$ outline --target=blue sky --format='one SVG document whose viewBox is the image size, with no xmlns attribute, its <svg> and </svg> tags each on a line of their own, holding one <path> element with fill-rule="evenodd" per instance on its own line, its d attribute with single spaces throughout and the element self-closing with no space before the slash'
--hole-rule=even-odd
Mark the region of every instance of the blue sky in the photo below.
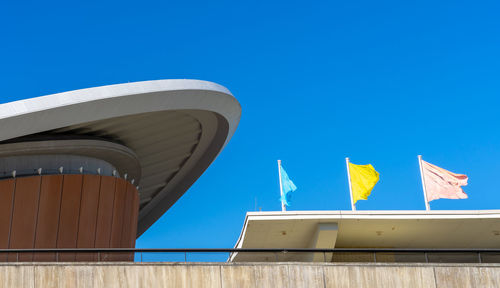
<svg viewBox="0 0 500 288">
<path fill-rule="evenodd" d="M 232 247 L 237 240 L 247 211 L 280 209 L 276 159 L 281 159 L 288 174 L 298 187 L 289 210 L 350 210 L 344 157 L 349 156 L 355 164 L 371 163 L 380 173 L 380 180 L 368 200 L 357 202 L 359 210 L 424 209 L 417 155 L 422 154 L 425 160 L 455 172 L 469 175 L 468 200 L 438 200 L 431 202 L 432 209 L 500 209 L 500 190 L 498 183 L 500 168 L 500 80 L 500 5 L 497 1 L 341 1 L 82 1 L 1 1 L 0 6 L 0 77 L 2 85 L 1 103 L 82 88 L 136 81 L 177 78 L 188 78 L 214 81 L 229 88 L 242 105 L 242 118 L 234 137 L 206 172 L 167 213 L 137 241 L 137 247 Z"/>
</svg>

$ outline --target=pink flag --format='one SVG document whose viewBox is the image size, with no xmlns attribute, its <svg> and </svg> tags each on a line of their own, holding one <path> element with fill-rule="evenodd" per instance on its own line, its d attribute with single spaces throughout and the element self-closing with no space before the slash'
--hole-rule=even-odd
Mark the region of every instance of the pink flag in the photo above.
<svg viewBox="0 0 500 288">
<path fill-rule="evenodd" d="M 425 189 L 427 197 L 427 201 L 430 201 L 442 198 L 453 199 L 465 199 L 469 197 L 467 195 L 460 186 L 466 186 L 468 178 L 466 175 L 460 174 L 456 174 L 434 165 L 422 160 L 422 167 Z"/>
</svg>

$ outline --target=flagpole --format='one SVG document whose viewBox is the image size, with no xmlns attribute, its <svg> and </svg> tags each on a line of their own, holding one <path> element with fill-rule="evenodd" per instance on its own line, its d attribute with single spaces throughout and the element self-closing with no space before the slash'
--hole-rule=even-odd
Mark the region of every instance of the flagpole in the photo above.
<svg viewBox="0 0 500 288">
<path fill-rule="evenodd" d="M 422 162 L 422 156 L 420 155 L 418 155 L 419 164 L 421 176 L 421 180 L 423 189 L 424 199 L 425 203 L 426 211 L 430 211 L 430 207 L 429 203 L 427 199 L 427 194 L 425 182 L 423 171 Z"/>
<path fill-rule="evenodd" d="M 284 202 L 283 199 L 283 189 L 282 184 L 281 167 L 281 160 L 277 160 L 278 164 L 279 178 L 280 189 L 281 201 L 281 206 L 282 212 L 284 212 L 286 211 L 286 207 Z"/>
<path fill-rule="evenodd" d="M 349 159 L 350 158 L 346 157 L 346 163 L 348 179 L 349 188 L 351 205 L 352 211 L 356 211 L 356 209 L 355 205 L 353 201 L 352 188 L 350 174 L 349 163 Z"/>
</svg>

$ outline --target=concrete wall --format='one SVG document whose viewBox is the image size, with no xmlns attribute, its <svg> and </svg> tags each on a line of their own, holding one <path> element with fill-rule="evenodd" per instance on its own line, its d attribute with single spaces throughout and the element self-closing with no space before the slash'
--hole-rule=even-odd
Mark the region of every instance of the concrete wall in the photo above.
<svg viewBox="0 0 500 288">
<path fill-rule="evenodd" d="M 90 263 L 75 263 L 19 264 L 0 264 L 0 287 L 218 287 L 269 287 L 273 288 L 290 287 L 382 287 L 500 287 L 500 264 L 470 264 L 465 265 L 443 264 L 400 265 L 390 264 L 310 264 L 306 263 L 248 264 L 204 263 L 114 263 L 110 264 Z"/>
</svg>

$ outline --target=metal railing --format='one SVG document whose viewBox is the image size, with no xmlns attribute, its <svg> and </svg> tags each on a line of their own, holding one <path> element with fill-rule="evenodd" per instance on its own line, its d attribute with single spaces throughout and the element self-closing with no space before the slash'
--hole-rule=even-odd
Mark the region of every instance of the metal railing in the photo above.
<svg viewBox="0 0 500 288">
<path fill-rule="evenodd" d="M 161 248 L 62 248 L 58 249 L 0 249 L 0 262 L 75 262 L 82 261 L 113 262 L 117 261 L 142 262 L 224 262 L 228 261 L 241 262 L 341 262 L 404 263 L 408 262 L 421 263 L 500 263 L 500 249 L 415 249 L 393 248 L 347 248 L 325 249 L 306 249 L 284 248 L 277 249 L 225 248 L 171 248 L 167 249 Z"/>
</svg>

